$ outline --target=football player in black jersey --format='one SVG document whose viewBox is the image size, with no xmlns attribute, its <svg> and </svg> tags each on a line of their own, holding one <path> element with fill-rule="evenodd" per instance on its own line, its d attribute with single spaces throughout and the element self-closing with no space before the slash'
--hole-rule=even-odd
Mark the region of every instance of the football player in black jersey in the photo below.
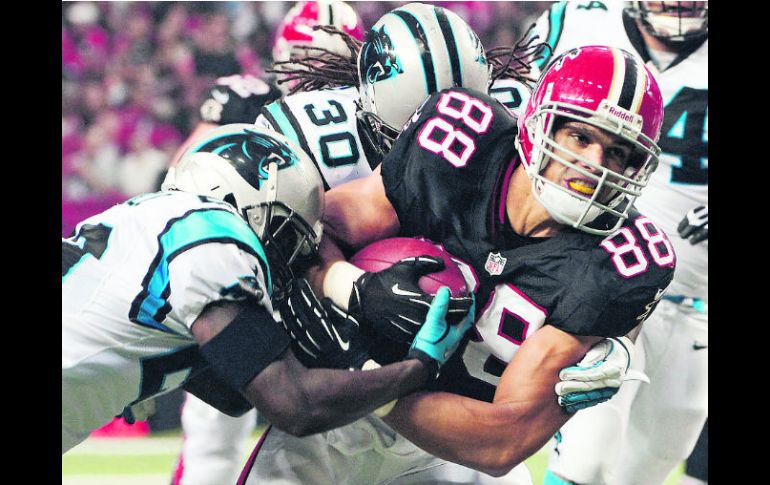
<svg viewBox="0 0 770 485">
<path fill-rule="evenodd" d="M 325 237 L 321 247 L 326 263 L 313 278 L 314 285 L 343 307 L 353 302 L 357 268 L 343 261 L 343 249 L 356 249 L 376 240 L 397 235 L 428 237 L 468 264 L 476 284 L 477 315 L 475 328 L 436 381 L 433 391 L 398 400 L 384 421 L 428 453 L 498 476 L 506 473 L 544 445 L 570 416 L 552 396 L 561 369 L 576 362 L 603 337 L 620 337 L 637 330 L 654 309 L 673 276 L 675 256 L 667 237 L 652 221 L 636 211 L 632 205 L 656 167 L 660 150 L 656 144 L 663 119 L 662 95 L 655 80 L 638 56 L 616 48 L 588 46 L 568 51 L 554 60 L 540 77 L 523 115 L 518 120 L 487 94 L 456 87 L 432 95 L 412 116 L 378 170 L 369 176 L 328 191 L 324 225 L 337 244 Z M 613 344 L 622 345 L 631 341 L 618 339 Z"/>
</svg>

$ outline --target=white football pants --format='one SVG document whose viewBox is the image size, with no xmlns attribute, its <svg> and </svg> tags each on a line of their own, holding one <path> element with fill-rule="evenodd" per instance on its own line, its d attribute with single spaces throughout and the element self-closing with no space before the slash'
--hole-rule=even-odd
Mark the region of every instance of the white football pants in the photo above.
<svg viewBox="0 0 770 485">
<path fill-rule="evenodd" d="M 382 484 L 415 485 L 471 484 L 522 485 L 533 484 L 529 472 L 524 463 L 518 466 L 505 476 L 496 478 L 457 464 L 445 461 L 428 454 L 394 431 L 379 419 L 371 415 L 337 429 L 303 438 L 297 438 L 271 427 L 266 430 L 249 459 L 239 484 L 306 485 L 378 485 Z"/>
<path fill-rule="evenodd" d="M 634 368 L 643 369 L 650 379 L 649 384 L 632 381 L 623 383 L 619 392 L 610 400 L 594 407 L 580 411 L 561 428 L 561 442 L 556 442 L 550 457 L 549 469 L 561 477 L 579 484 L 660 485 L 674 468 L 689 456 L 708 415 L 708 317 L 689 307 L 662 300 L 651 316 L 643 325 L 637 343 L 637 357 Z"/>
<path fill-rule="evenodd" d="M 237 418 L 231 417 L 219 411 L 189 393 L 185 393 L 185 401 L 182 408 L 181 421 L 184 435 L 181 452 L 173 476 L 172 485 L 213 485 L 234 484 L 243 466 L 244 449 L 248 446 L 247 439 L 256 426 L 256 410 L 254 409 Z"/>
</svg>

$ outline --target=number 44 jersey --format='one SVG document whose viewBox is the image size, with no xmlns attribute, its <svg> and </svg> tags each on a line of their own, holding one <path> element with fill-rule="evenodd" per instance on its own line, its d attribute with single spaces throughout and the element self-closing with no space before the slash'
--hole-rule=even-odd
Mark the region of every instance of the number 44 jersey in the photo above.
<svg viewBox="0 0 770 485">
<path fill-rule="evenodd" d="M 477 317 L 474 329 L 444 369 L 438 382 L 439 388 L 491 401 L 500 374 L 527 337 L 547 323 L 575 335 L 622 336 L 647 318 L 671 280 L 676 259 L 670 242 L 651 220 L 634 210 L 618 231 L 606 238 L 567 228 L 549 238 L 526 238 L 514 233 L 506 217 L 506 199 L 511 176 L 520 163 L 514 143 L 517 133 L 516 120 L 501 103 L 486 94 L 461 88 L 454 88 L 432 95 L 413 116 L 382 163 L 382 175 L 386 194 L 397 212 L 403 236 L 423 236 L 440 243 L 464 263 L 476 289 Z"/>
</svg>

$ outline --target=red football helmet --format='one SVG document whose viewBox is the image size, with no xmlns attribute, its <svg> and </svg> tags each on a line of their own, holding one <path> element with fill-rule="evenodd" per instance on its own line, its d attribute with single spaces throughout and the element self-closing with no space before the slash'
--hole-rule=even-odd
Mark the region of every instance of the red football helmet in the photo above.
<svg viewBox="0 0 770 485">
<path fill-rule="evenodd" d="M 302 55 L 303 51 L 293 51 L 294 46 L 307 45 L 324 48 L 343 54 L 348 52 L 346 45 L 341 39 L 321 31 L 314 31 L 313 27 L 317 25 L 329 25 L 334 26 L 359 40 L 363 39 L 364 30 L 362 22 L 352 7 L 341 1 L 322 0 L 322 1 L 299 2 L 290 9 L 277 29 L 275 41 L 272 52 L 274 62 L 288 61 L 292 55 Z"/>
<path fill-rule="evenodd" d="M 608 235 L 615 231 L 624 221 L 633 202 L 639 195 L 657 166 L 660 150 L 656 143 L 663 120 L 663 101 L 657 82 L 638 56 L 622 49 L 605 46 L 583 46 L 566 52 L 554 59 L 538 80 L 523 114 L 518 121 L 517 147 L 532 183 L 533 194 L 556 221 L 593 234 Z M 624 173 L 618 173 L 579 156 L 555 142 L 554 120 L 563 117 L 591 124 L 630 143 L 635 153 Z M 560 163 L 595 181 L 596 186 L 591 194 L 581 194 L 546 179 L 543 174 L 549 163 Z M 601 227 L 587 226 L 603 213 L 609 213 L 617 217 L 616 223 Z M 558 150 L 593 168 L 593 173 L 558 155 Z M 628 204 L 620 204 L 627 197 Z"/>
</svg>

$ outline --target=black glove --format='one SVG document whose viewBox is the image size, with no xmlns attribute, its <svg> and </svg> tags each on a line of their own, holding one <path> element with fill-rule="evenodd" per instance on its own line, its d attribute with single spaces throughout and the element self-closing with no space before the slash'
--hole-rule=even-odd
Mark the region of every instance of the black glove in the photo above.
<svg viewBox="0 0 770 485">
<path fill-rule="evenodd" d="M 445 265 L 442 259 L 424 255 L 422 256 L 405 258 L 385 270 L 365 273 L 355 282 L 348 306 L 350 314 L 363 324 L 371 326 L 375 332 L 397 342 L 410 344 L 424 322 L 434 296 L 425 293 L 418 287 L 418 279 L 424 275 L 443 270 Z M 467 314 L 473 303 L 473 297 L 452 297 L 449 302 L 449 308 L 447 312 L 447 321 L 453 324 L 459 323 Z"/>
<path fill-rule="evenodd" d="M 689 239 L 691 245 L 695 245 L 703 241 L 708 239 L 708 205 L 704 206 L 699 206 L 689 211 L 677 227 L 679 235 L 685 239 Z"/>
<path fill-rule="evenodd" d="M 295 354 L 303 364 L 309 367 L 360 368 L 368 358 L 366 342 L 359 333 L 359 326 L 356 320 L 346 315 L 345 312 L 333 305 L 329 299 L 325 298 L 323 304 L 318 300 L 305 278 L 295 278 L 290 283 L 287 297 L 279 307 L 282 323 L 292 339 L 292 348 Z"/>
</svg>

